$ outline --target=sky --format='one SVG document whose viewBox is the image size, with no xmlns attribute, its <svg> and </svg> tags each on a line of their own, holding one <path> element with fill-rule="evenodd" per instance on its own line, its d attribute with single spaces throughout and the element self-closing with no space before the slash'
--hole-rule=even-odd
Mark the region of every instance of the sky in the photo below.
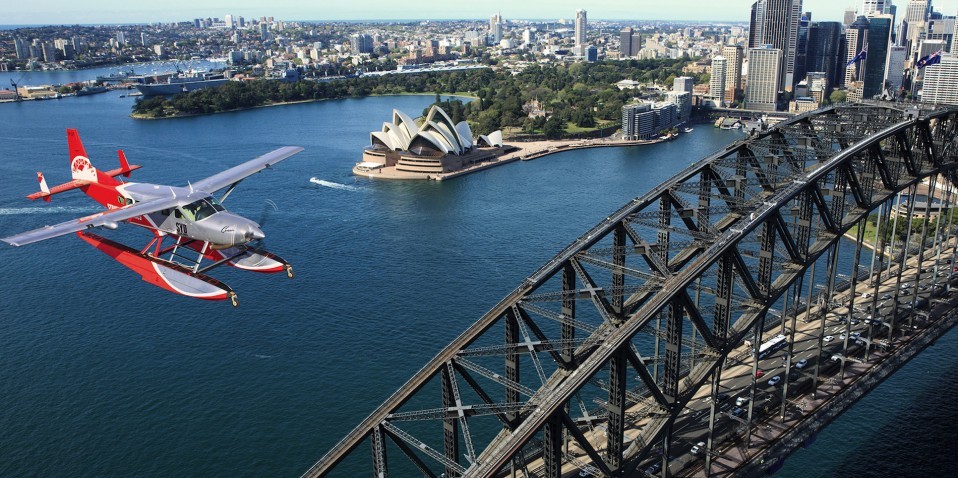
<svg viewBox="0 0 958 478">
<path fill-rule="evenodd" d="M 585 8 L 590 19 L 647 20 L 748 21 L 751 0 L 558 0 L 517 2 L 513 0 L 487 0 L 480 2 L 465 2 L 454 0 L 421 0 L 417 1 L 375 0 L 346 1 L 286 0 L 276 3 L 259 0 L 166 0 L 160 1 L 70 0 L 7 1 L 0 23 L 6 25 L 59 24 L 142 23 L 183 21 L 195 18 L 217 17 L 222 18 L 228 13 L 249 18 L 267 16 L 285 20 L 360 20 L 391 19 L 414 20 L 437 19 L 488 19 L 490 15 L 498 11 L 507 19 L 572 19 L 576 9 Z M 804 0 L 803 10 L 813 12 L 813 21 L 841 21 L 846 7 L 861 8 L 861 0 Z M 935 8 L 947 15 L 958 15 L 958 0 L 932 0 Z M 908 1 L 896 0 L 901 15 Z"/>
</svg>

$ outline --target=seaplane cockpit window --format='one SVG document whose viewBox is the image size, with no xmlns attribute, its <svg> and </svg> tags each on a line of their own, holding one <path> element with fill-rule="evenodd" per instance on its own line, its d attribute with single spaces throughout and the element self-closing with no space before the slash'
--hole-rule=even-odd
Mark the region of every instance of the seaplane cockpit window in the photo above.
<svg viewBox="0 0 958 478">
<path fill-rule="evenodd" d="M 218 212 L 225 210 L 212 196 L 199 200 L 182 207 L 185 213 L 192 221 L 200 221 Z"/>
</svg>

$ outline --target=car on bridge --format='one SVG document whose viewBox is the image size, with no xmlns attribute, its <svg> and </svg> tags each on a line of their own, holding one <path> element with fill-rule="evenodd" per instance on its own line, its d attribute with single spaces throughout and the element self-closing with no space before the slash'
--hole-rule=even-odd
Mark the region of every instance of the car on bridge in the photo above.
<svg viewBox="0 0 958 478">
<path fill-rule="evenodd" d="M 706 447 L 706 446 L 705 442 L 698 442 L 691 448 L 690 453 L 694 455 L 697 455 L 701 453 Z"/>
<path fill-rule="evenodd" d="M 823 338 L 824 343 L 825 342 L 831 342 L 833 339 L 834 341 L 834 336 L 830 335 L 828 335 Z"/>
<path fill-rule="evenodd" d="M 781 376 L 776 375 L 771 378 L 767 382 L 769 386 L 776 386 L 781 380 Z"/>
<path fill-rule="evenodd" d="M 795 368 L 799 369 L 803 369 L 808 363 L 807 359 L 801 359 L 795 364 Z"/>
</svg>

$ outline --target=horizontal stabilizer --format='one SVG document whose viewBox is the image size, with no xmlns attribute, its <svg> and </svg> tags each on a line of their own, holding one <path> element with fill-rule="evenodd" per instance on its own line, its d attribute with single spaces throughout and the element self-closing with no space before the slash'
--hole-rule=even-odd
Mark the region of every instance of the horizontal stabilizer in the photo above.
<svg viewBox="0 0 958 478">
<path fill-rule="evenodd" d="M 31 200 L 34 200 L 42 198 L 49 202 L 52 195 L 79 188 L 88 185 L 90 181 L 82 180 L 72 180 L 72 181 L 49 188 L 44 189 L 45 181 L 41 184 L 41 191 L 33 193 L 25 197 Z"/>
</svg>

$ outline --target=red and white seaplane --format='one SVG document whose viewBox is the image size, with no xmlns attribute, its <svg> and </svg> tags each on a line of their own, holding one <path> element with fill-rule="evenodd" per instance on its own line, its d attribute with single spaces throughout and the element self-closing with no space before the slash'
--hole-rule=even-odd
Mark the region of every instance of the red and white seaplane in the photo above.
<svg viewBox="0 0 958 478">
<path fill-rule="evenodd" d="M 256 222 L 225 210 L 221 204 L 243 179 L 303 151 L 301 147 L 284 147 L 184 187 L 124 182 L 118 176 L 127 177 L 141 166 L 129 164 L 122 150 L 118 151 L 120 168 L 101 172 L 92 165 L 75 129 L 67 129 L 67 135 L 73 181 L 49 188 L 41 172 L 36 173 L 41 190 L 26 197 L 32 200 L 42 198 L 49 203 L 52 195 L 78 188 L 106 208 L 103 212 L 0 239 L 14 246 L 21 246 L 75 232 L 82 239 L 140 275 L 144 281 L 178 294 L 208 300 L 230 300 L 234 306 L 238 305 L 236 293 L 228 286 L 204 273 L 225 263 L 243 270 L 265 273 L 285 272 L 292 279 L 292 268 L 284 259 L 252 245 L 266 236 Z M 96 227 L 114 229 L 123 221 L 150 229 L 155 237 L 143 248 L 138 250 L 89 232 Z M 210 193 L 226 189 L 218 201 Z M 164 246 L 167 238 L 172 239 L 172 244 Z"/>
</svg>

